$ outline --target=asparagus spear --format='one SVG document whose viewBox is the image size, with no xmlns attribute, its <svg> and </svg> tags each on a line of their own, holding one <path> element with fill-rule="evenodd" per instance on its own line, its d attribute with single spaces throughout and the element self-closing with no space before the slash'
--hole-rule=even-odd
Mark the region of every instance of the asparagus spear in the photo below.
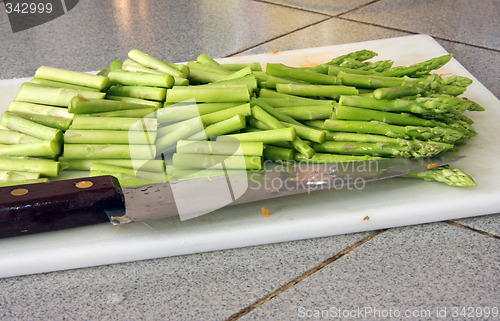
<svg viewBox="0 0 500 321">
<path fill-rule="evenodd" d="M 21 185 L 29 184 L 42 183 L 49 182 L 49 179 L 47 178 L 40 178 L 36 179 L 28 179 L 16 181 L 0 181 L 0 187 L 3 187 Z"/>
<path fill-rule="evenodd" d="M 276 110 L 291 117 L 296 120 L 310 120 L 325 119 L 331 116 L 333 111 L 331 106 L 327 105 L 317 105 L 313 106 L 289 107 L 276 108 Z"/>
<path fill-rule="evenodd" d="M 408 66 L 409 67 L 394 68 L 388 71 L 380 73 L 385 76 L 397 77 L 402 76 L 417 76 L 427 74 L 431 71 L 440 68 L 450 61 L 452 57 L 452 53 L 438 57 L 432 58 L 428 60 Z"/>
<path fill-rule="evenodd" d="M 45 126 L 24 118 L 15 115 L 9 112 L 5 112 L 2 117 L 0 121 L 1 125 L 9 129 L 23 133 L 44 140 L 49 140 L 62 141 L 62 130 Z"/>
<path fill-rule="evenodd" d="M 158 156 L 162 153 L 167 153 L 175 150 L 175 145 L 179 140 L 184 139 L 198 132 L 203 130 L 203 124 L 200 117 L 196 117 L 167 127 L 172 127 L 166 133 L 160 128 L 159 134 L 156 141 L 157 151 Z"/>
<path fill-rule="evenodd" d="M 226 70 L 231 71 L 237 71 L 242 69 L 246 67 L 251 67 L 252 71 L 262 71 L 262 67 L 260 63 L 256 62 L 252 62 L 254 63 L 225 63 L 221 64 Z"/>
<path fill-rule="evenodd" d="M 301 162 L 314 163 L 335 163 L 346 162 L 376 159 L 380 159 L 380 157 L 373 156 L 367 155 L 347 155 L 339 154 L 319 153 L 315 153 L 311 158 L 307 158 L 300 154 L 295 153 L 295 161 Z"/>
<path fill-rule="evenodd" d="M 326 100 L 320 100 L 303 97 L 291 95 L 285 93 L 281 93 L 273 90 L 265 89 L 261 89 L 259 93 L 259 99 L 274 98 L 280 98 L 283 102 L 278 105 L 271 105 L 274 107 L 302 106 L 319 105 L 319 104 L 324 105 L 328 105 L 332 106 L 332 101 Z"/>
<path fill-rule="evenodd" d="M 110 175 L 123 174 L 131 176 L 135 176 L 139 180 L 151 183 L 157 183 L 166 182 L 167 180 L 165 173 L 157 172 L 150 172 L 142 170 L 138 170 L 130 168 L 96 162 L 91 165 L 90 171 L 95 173 L 96 172 L 106 173 Z"/>
<path fill-rule="evenodd" d="M 0 157 L 0 169 L 2 170 L 21 171 L 25 172 L 38 173 L 45 176 L 53 177 L 57 176 L 59 171 L 60 163 L 56 161 L 45 159 L 35 158 L 25 157 L 27 158 L 9 157 Z"/>
<path fill-rule="evenodd" d="M 132 63 L 133 64 L 128 63 L 123 65 L 123 70 L 133 72 L 147 73 L 151 74 L 162 75 L 168 75 L 166 73 L 148 68 L 136 63 L 130 59 L 126 59 L 126 61 L 131 61 Z M 185 78 L 172 76 L 174 79 L 174 85 L 179 86 L 184 86 L 189 85 L 189 80 Z M 184 72 L 184 70 L 178 70 L 187 75 L 189 73 L 189 69 L 187 69 L 187 73 Z"/>
<path fill-rule="evenodd" d="M 406 157 L 404 158 L 413 157 L 430 157 L 440 153 L 444 149 L 434 149 L 432 153 L 428 149 L 423 149 L 421 144 L 416 143 L 410 144 L 379 143 L 350 142 L 327 141 L 320 144 L 317 143 L 313 144 L 313 149 L 317 152 L 339 154 L 345 154 L 381 156 Z"/>
<path fill-rule="evenodd" d="M 304 81 L 312 84 L 331 85 L 339 85 L 340 83 L 336 77 L 315 72 L 307 70 L 303 70 L 286 66 L 284 64 L 276 63 L 268 63 L 266 69 L 266 73 L 273 76 L 288 78 Z"/>
<path fill-rule="evenodd" d="M 209 56 L 205 54 L 199 54 L 197 58 L 197 62 L 201 64 L 209 66 L 212 68 L 225 72 L 229 73 L 229 69 L 228 71 L 227 69 L 212 58 Z"/>
<path fill-rule="evenodd" d="M 338 99 L 342 95 L 358 95 L 358 90 L 354 87 L 350 86 L 334 85 L 309 85 L 287 84 L 277 84 L 276 88 L 278 92 L 288 94 L 299 96 L 314 97 L 322 97 L 334 99 Z"/>
<path fill-rule="evenodd" d="M 429 140 L 453 144 L 462 138 L 463 134 L 460 132 L 452 129 L 439 127 L 404 126 L 393 125 L 372 121 L 351 121 L 327 119 L 323 125 L 323 129 L 334 131 L 349 132 L 353 132 L 384 135 L 395 138 Z"/>
<path fill-rule="evenodd" d="M 422 171 L 403 176 L 409 178 L 417 178 L 422 179 L 426 181 L 436 181 L 445 183 L 450 186 L 459 187 L 472 187 L 477 185 L 471 176 L 459 169 L 450 169 L 446 166 L 436 168 Z"/>
<path fill-rule="evenodd" d="M 249 103 L 225 109 L 211 113 L 206 114 L 201 116 L 202 121 L 205 126 L 213 124 L 230 118 L 238 114 L 245 116 L 251 115 L 251 110 Z"/>
<path fill-rule="evenodd" d="M 95 88 L 101 90 L 105 89 L 108 85 L 109 79 L 105 77 L 94 75 L 89 74 L 81 72 L 73 71 L 57 68 L 45 66 L 39 67 L 35 73 L 35 77 L 44 79 L 78 85 L 88 87 Z"/>
<path fill-rule="evenodd" d="M 156 118 L 156 108 L 152 107 L 146 107 L 144 108 L 125 110 L 117 110 L 113 111 L 103 112 L 88 114 L 79 114 L 84 115 L 95 117 L 115 117 L 138 118 Z"/>
<path fill-rule="evenodd" d="M 263 157 L 265 160 L 276 161 L 289 161 L 294 160 L 294 153 L 293 149 L 275 146 L 270 145 L 266 145 L 265 149 L 264 150 Z"/>
</svg>

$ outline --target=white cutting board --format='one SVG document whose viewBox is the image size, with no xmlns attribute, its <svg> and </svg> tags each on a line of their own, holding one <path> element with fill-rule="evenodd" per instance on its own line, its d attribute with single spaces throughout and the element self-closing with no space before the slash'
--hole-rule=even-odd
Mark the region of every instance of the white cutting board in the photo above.
<svg viewBox="0 0 500 321">
<path fill-rule="evenodd" d="M 474 177 L 479 186 L 472 188 L 453 188 L 441 183 L 400 178 L 372 183 L 361 190 L 347 190 L 324 191 L 226 208 L 195 219 L 182 222 L 175 218 L 118 226 L 107 224 L 0 240 L 0 277 L 5 277 L 84 267 L 186 254 L 363 231 L 496 213 L 500 212 L 500 149 L 499 138 L 500 101 L 454 59 L 438 72 L 456 74 L 472 78 L 475 82 L 467 89 L 466 96 L 485 107 L 487 111 L 471 113 L 479 135 L 471 140 L 459 153 L 468 156 L 454 165 L 461 168 Z M 447 53 L 444 49 L 430 37 L 425 35 L 412 36 L 267 54 L 220 59 L 225 62 L 281 62 L 293 66 L 319 64 L 339 55 L 361 49 L 370 49 L 380 53 L 376 60 L 393 59 L 396 65 L 407 65 Z M 0 80 L 0 113 L 4 111 L 25 79 Z M 271 213 L 270 217 L 262 216 L 261 207 L 267 207 Z"/>
</svg>

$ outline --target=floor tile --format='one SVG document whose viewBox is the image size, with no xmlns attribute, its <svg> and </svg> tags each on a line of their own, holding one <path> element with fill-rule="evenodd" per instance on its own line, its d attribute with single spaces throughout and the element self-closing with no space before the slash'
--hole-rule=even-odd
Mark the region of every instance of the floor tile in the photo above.
<svg viewBox="0 0 500 321">
<path fill-rule="evenodd" d="M 264 0 L 264 2 L 273 3 L 279 4 L 296 8 L 304 10 L 308 10 L 312 11 L 326 14 L 331 15 L 336 15 L 355 9 L 368 3 L 372 2 L 372 0 L 338 0 L 334 1 L 322 0 Z"/>
<path fill-rule="evenodd" d="M 500 214 L 496 214 L 492 215 L 489 215 L 463 219 L 457 220 L 453 220 L 453 221 L 466 226 L 483 231 L 489 233 L 493 234 L 500 237 Z"/>
<path fill-rule="evenodd" d="M 409 35 L 408 33 L 401 32 L 388 29 L 370 26 L 362 23 L 348 21 L 336 18 L 332 18 L 328 20 L 303 29 L 277 39 L 276 39 L 242 52 L 238 55 L 245 55 L 269 52 L 289 50 L 332 45 L 372 40 Z"/>
<path fill-rule="evenodd" d="M 456 59 L 487 88 L 498 98 L 500 99 L 500 63 L 491 63 L 500 61 L 500 52 L 476 47 L 444 40 L 435 39 L 449 52 L 453 54 L 455 59 Z"/>
<path fill-rule="evenodd" d="M 377 319 L 398 320 L 405 319 L 405 313 L 416 314 L 408 320 L 435 320 L 439 318 L 437 310 L 442 311 L 445 307 L 447 315 L 443 319 L 466 319 L 461 317 L 452 318 L 452 314 L 457 308 L 466 307 L 490 308 L 497 307 L 500 300 L 500 281 L 498 277 L 500 270 L 500 243 L 497 239 L 443 223 L 436 223 L 388 230 L 334 262 L 297 285 L 266 303 L 240 320 L 327 320 L 339 315 L 346 320 L 362 319 L 369 320 Z M 314 317 L 315 313 L 323 313 L 323 317 Z"/>
<path fill-rule="evenodd" d="M 49 65 L 76 70 L 87 71 L 99 70 L 108 66 L 113 60 L 126 58 L 128 51 L 136 47 L 156 57 L 169 61 L 177 62 L 195 59 L 198 54 L 203 53 L 218 57 L 234 52 L 290 31 L 324 19 L 323 15 L 251 0 L 233 1 L 183 1 L 182 5 L 176 5 L 176 1 L 105 1 L 90 0 L 80 2 L 71 10 L 59 18 L 33 28 L 13 34 L 7 21 L 4 6 L 0 5 L 0 31 L 2 38 L 0 45 L 2 64 L 0 79 L 31 76 L 40 65 Z M 286 15 L 287 19 L 275 19 Z"/>
<path fill-rule="evenodd" d="M 130 263 L 12 278 L 0 279 L 0 320 L 27 320 L 35 316 L 43 320 L 49 320 L 65 318 L 75 320 L 135 320 L 139 319 L 154 320 L 221 320 L 228 317 L 292 280 L 321 262 L 350 246 L 367 235 L 367 233 L 353 234 L 230 250 Z"/>
<path fill-rule="evenodd" d="M 500 28 L 500 6 L 497 0 L 491 0 L 477 1 L 473 4 L 467 0 L 382 0 L 357 10 L 348 13 L 342 17 L 389 27 L 401 29 L 417 33 L 424 33 L 429 35 L 495 49 L 500 49 L 500 38 L 497 33 Z"/>
</svg>

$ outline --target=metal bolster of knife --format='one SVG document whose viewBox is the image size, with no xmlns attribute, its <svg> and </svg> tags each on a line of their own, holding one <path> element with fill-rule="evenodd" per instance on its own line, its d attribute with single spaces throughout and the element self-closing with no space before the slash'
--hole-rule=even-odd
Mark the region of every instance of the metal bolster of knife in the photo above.
<svg viewBox="0 0 500 321">
<path fill-rule="evenodd" d="M 125 215 L 125 203 L 124 196 L 117 179 L 111 176 L 99 176 L 79 179 L 74 179 L 32 184 L 21 185 L 0 188 L 0 238 L 51 231 L 108 222 L 114 217 L 120 217 Z"/>
</svg>

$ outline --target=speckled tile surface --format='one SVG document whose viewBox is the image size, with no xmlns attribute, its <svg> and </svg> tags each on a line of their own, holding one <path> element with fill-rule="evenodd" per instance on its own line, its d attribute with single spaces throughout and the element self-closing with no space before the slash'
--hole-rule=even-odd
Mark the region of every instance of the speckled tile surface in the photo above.
<svg viewBox="0 0 500 321">
<path fill-rule="evenodd" d="M 468 218 L 457 220 L 453 220 L 453 221 L 478 230 L 493 234 L 500 237 L 500 213 L 495 215 L 489 215 L 478 217 Z"/>
<path fill-rule="evenodd" d="M 35 316 L 40 320 L 56 320 L 65 317 L 72 320 L 217 320 L 222 320 L 297 277 L 320 262 L 338 253 L 364 237 L 367 232 L 348 235 L 277 244 L 175 257 L 169 258 L 28 276 L 0 279 L 0 320 L 26 320 L 26 316 Z"/>
<path fill-rule="evenodd" d="M 467 0 L 382 0 L 348 13 L 342 17 L 389 27 L 400 29 L 429 35 L 494 49 L 500 49 L 500 37 L 497 36 L 500 29 L 500 6 L 497 0 L 485 0 L 472 3 Z"/>
<path fill-rule="evenodd" d="M 500 255 L 497 239 L 442 223 L 421 226 L 395 229 L 384 232 L 265 304 L 240 319 L 243 320 L 302 320 L 306 318 L 312 320 L 334 320 L 336 315 L 347 313 L 347 320 L 361 319 L 368 320 L 377 320 L 381 319 L 396 320 L 404 319 L 405 313 L 417 313 L 411 320 L 438 320 L 437 310 L 447 309 L 447 319 L 466 319 L 461 317 L 451 318 L 455 308 L 468 307 L 497 307 L 500 300 L 500 281 L 498 277 L 500 270 Z M 313 317 L 325 310 L 323 317 Z M 359 315 L 360 311 L 366 314 Z"/>
<path fill-rule="evenodd" d="M 234 1 L 182 1 L 182 5 L 175 1 L 112 1 L 82 0 L 71 10 L 59 18 L 33 28 L 13 34 L 8 23 L 4 6 L 0 4 L 0 31 L 2 38 L 0 45 L 0 56 L 1 62 L 0 79 L 31 76 L 40 65 L 46 65 L 83 71 L 99 70 L 108 67 L 113 60 L 126 58 L 128 51 L 137 48 L 167 61 L 178 62 L 192 60 L 200 53 L 205 53 L 215 57 L 223 56 L 304 26 L 325 19 L 324 15 L 248 0 Z M 288 19 L 276 19 L 284 15 Z"/>
<path fill-rule="evenodd" d="M 338 0 L 334 1 L 314 0 L 263 0 L 263 2 L 278 4 L 315 12 L 331 15 L 336 15 L 350 11 L 356 9 L 374 1 L 372 0 Z"/>
</svg>

